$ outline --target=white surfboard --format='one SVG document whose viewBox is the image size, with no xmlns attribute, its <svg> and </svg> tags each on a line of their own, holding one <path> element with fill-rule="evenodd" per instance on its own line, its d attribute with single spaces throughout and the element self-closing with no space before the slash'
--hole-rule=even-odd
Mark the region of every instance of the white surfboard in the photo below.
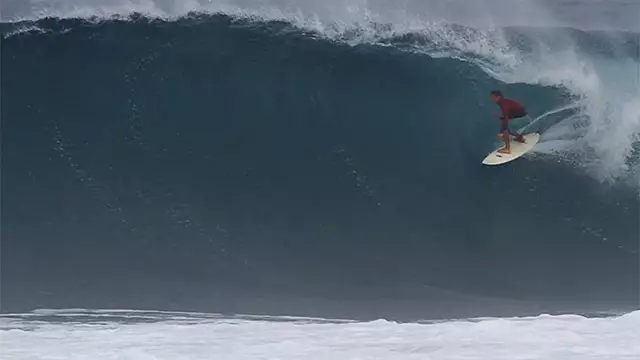
<svg viewBox="0 0 640 360">
<path fill-rule="evenodd" d="M 515 160 L 529 151 L 538 143 L 540 137 L 540 133 L 533 133 L 524 135 L 525 143 L 521 143 L 514 140 L 512 137 L 510 147 L 511 154 L 506 154 L 500 153 L 496 150 L 492 152 L 484 159 L 482 163 L 486 165 L 498 165 L 506 163 Z M 499 147 L 502 148 L 503 146 Z"/>
</svg>

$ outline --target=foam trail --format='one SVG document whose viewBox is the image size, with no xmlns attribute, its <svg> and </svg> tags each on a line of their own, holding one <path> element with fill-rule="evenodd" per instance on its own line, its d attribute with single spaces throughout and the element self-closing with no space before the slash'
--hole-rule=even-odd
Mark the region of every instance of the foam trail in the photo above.
<svg viewBox="0 0 640 360">
<path fill-rule="evenodd" d="M 545 119 L 549 116 L 564 112 L 564 111 L 571 110 L 579 109 L 583 105 L 579 103 L 571 103 L 573 104 L 566 105 L 553 110 L 548 111 L 542 114 L 535 118 L 528 124 L 519 129 L 518 128 L 518 132 L 522 132 L 526 131 L 532 127 L 533 125 L 538 124 L 541 120 Z M 531 131 L 540 131 L 538 129 Z"/>
</svg>

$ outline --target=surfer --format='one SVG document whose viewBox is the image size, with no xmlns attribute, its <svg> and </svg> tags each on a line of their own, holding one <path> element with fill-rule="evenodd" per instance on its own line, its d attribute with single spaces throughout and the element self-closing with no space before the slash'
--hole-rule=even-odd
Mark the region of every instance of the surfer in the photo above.
<svg viewBox="0 0 640 360">
<path fill-rule="evenodd" d="M 525 142 L 524 135 L 513 132 L 509 129 L 509 122 L 511 119 L 520 118 L 526 116 L 527 114 L 526 110 L 523 105 L 512 99 L 506 98 L 503 96 L 502 92 L 498 90 L 491 91 L 491 100 L 501 108 L 502 112 L 502 116 L 500 117 L 501 123 L 500 131 L 498 135 L 498 140 L 505 140 L 505 147 L 498 150 L 497 152 L 509 154 L 510 152 L 510 135 L 514 136 L 516 141 L 524 143 Z"/>
</svg>

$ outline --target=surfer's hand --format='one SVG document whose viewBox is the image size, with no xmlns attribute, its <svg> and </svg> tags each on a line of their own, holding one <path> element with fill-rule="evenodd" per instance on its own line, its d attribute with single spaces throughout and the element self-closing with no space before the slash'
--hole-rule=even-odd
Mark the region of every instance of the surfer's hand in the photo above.
<svg viewBox="0 0 640 360">
<path fill-rule="evenodd" d="M 504 136 L 504 134 L 500 133 L 497 135 L 497 139 L 500 140 L 502 140 Z"/>
</svg>

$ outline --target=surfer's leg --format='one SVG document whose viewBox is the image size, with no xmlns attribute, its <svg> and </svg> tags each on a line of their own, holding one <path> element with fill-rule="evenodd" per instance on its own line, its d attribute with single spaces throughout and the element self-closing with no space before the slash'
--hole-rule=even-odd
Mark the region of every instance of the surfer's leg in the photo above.
<svg viewBox="0 0 640 360">
<path fill-rule="evenodd" d="M 510 135 L 515 137 L 515 141 L 522 142 L 520 143 L 524 143 L 526 142 L 522 134 L 515 132 L 511 131 L 511 129 L 509 129 L 509 133 Z M 512 120 L 515 119 L 519 119 L 524 117 L 528 115 L 524 114 L 523 115 L 512 118 Z"/>
<path fill-rule="evenodd" d="M 505 147 L 498 150 L 499 153 L 503 153 L 508 154 L 510 153 L 510 130 L 507 122 L 503 120 L 502 124 L 501 125 L 500 132 L 505 143 Z"/>
<path fill-rule="evenodd" d="M 509 129 L 509 134 L 515 137 L 515 141 L 522 142 L 520 143 L 525 143 L 526 141 L 523 136 L 523 134 L 518 134 L 520 133 L 513 132 L 510 130 Z"/>
<path fill-rule="evenodd" d="M 501 134 L 503 135 L 502 137 L 505 143 L 505 147 L 498 150 L 499 153 L 503 153 L 508 154 L 510 153 L 510 133 L 508 129 L 507 129 Z"/>
</svg>

